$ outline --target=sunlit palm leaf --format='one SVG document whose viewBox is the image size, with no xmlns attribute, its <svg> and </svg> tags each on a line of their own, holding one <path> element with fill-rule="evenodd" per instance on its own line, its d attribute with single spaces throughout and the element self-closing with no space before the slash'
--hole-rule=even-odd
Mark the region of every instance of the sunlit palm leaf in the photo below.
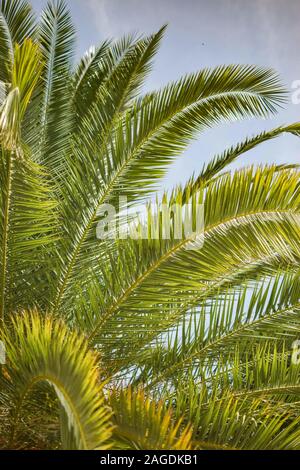
<svg viewBox="0 0 300 470">
<path fill-rule="evenodd" d="M 43 320 L 36 312 L 17 317 L 13 320 L 13 330 L 5 333 L 4 339 L 6 347 L 7 361 L 5 368 L 5 374 L 1 375 L 0 403 L 10 410 L 11 416 L 11 429 L 8 435 L 9 445 L 13 445 L 17 435 L 22 414 L 30 407 L 30 395 L 40 382 L 47 382 L 54 390 L 67 418 L 65 423 L 74 436 L 77 449 L 86 449 L 105 448 L 112 429 L 110 422 L 110 410 L 105 404 L 102 386 L 100 382 L 100 371 L 97 367 L 97 356 L 92 352 L 88 350 L 85 339 L 74 332 L 70 332 L 62 322 L 56 321 L 48 317 Z"/>
</svg>

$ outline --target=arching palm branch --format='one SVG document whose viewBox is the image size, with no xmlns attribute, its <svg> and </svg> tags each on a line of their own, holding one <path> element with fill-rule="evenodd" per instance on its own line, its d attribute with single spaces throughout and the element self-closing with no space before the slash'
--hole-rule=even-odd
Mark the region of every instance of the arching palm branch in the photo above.
<svg viewBox="0 0 300 470">
<path fill-rule="evenodd" d="M 0 297 L 1 339 L 6 349 L 6 363 L 0 366 L 0 445 L 12 448 L 62 448 L 247 449 L 300 449 L 299 367 L 292 349 L 300 327 L 299 243 L 300 185 L 298 165 L 271 165 L 231 171 L 226 166 L 256 146 L 287 132 L 299 137 L 300 123 L 284 126 L 253 136 L 212 158 L 184 187 L 178 187 L 147 208 L 146 219 L 137 221 L 136 233 L 143 231 L 147 222 L 146 238 L 97 238 L 103 203 L 117 206 L 121 195 L 133 209 L 150 197 L 170 164 L 200 132 L 221 122 L 252 117 L 266 117 L 276 112 L 285 100 L 285 93 L 274 71 L 254 66 L 231 65 L 207 69 L 184 77 L 144 96 L 140 93 L 165 29 L 145 38 L 127 37 L 92 49 L 74 66 L 74 26 L 64 1 L 49 2 L 38 22 L 27 0 L 0 1 L 0 204 Z M 203 228 L 178 237 L 175 214 L 169 219 L 169 237 L 164 236 L 163 206 L 170 214 L 175 204 L 181 229 L 188 214 L 195 228 L 200 207 L 204 208 Z M 127 227 L 122 217 L 117 218 L 123 230 Z"/>
</svg>

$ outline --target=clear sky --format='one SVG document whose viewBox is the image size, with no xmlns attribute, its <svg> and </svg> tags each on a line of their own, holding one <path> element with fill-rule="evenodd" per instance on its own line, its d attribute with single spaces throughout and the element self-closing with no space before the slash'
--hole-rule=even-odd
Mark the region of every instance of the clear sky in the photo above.
<svg viewBox="0 0 300 470">
<path fill-rule="evenodd" d="M 292 82 L 300 79 L 300 0 L 68 0 L 78 32 L 78 55 L 82 53 L 92 44 L 97 44 L 107 38 L 116 38 L 130 32 L 147 33 L 155 32 L 164 22 L 169 25 L 151 75 L 147 80 L 146 90 L 157 89 L 170 80 L 177 79 L 183 74 L 206 67 L 227 63 L 243 63 L 270 66 L 279 72 L 286 87 L 292 94 Z M 280 111 L 277 117 L 267 120 L 251 120 L 230 124 L 226 124 L 212 129 L 201 135 L 172 166 L 161 186 L 169 188 L 178 183 L 186 181 L 193 172 L 197 173 L 205 161 L 227 147 L 258 131 L 300 120 L 300 104 L 293 104 L 290 99 L 284 110 Z M 252 163 L 289 162 L 300 162 L 300 140 L 292 136 L 283 136 L 246 154 L 233 165 L 239 167 Z M 39 12 L 45 4 L 45 0 L 32 0 L 33 7 Z"/>
</svg>

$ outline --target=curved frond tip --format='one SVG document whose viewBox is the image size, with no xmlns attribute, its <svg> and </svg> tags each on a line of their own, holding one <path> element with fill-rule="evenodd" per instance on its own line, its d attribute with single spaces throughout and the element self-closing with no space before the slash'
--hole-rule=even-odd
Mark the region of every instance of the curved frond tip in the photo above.
<svg viewBox="0 0 300 470">
<path fill-rule="evenodd" d="M 75 332 L 71 332 L 61 321 L 48 317 L 42 318 L 36 311 L 15 317 L 12 329 L 6 329 L 3 339 L 6 348 L 7 364 L 5 368 L 5 375 L 1 375 L 1 384 L 0 403 L 9 408 L 11 416 L 10 445 L 14 444 L 21 422 L 21 418 L 28 408 L 32 392 L 39 383 L 48 383 L 55 391 L 65 416 L 64 423 L 67 428 L 63 431 L 73 435 L 73 446 L 78 449 L 87 449 L 106 448 L 112 429 L 110 420 L 111 412 L 105 403 L 101 373 L 98 364 L 99 359 L 96 354 L 88 350 L 85 339 Z"/>
</svg>

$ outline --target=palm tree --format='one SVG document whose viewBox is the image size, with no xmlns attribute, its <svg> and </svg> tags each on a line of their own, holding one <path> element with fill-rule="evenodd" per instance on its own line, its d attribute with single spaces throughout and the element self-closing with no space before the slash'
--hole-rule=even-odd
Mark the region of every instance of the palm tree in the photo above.
<svg viewBox="0 0 300 470">
<path fill-rule="evenodd" d="M 96 238 L 100 209 L 107 202 L 115 206 L 122 195 L 133 209 L 150 197 L 171 162 L 185 150 L 190 141 L 206 129 L 221 122 L 250 117 L 265 117 L 276 112 L 286 95 L 274 71 L 253 66 L 232 65 L 200 70 L 149 94 L 140 93 L 165 29 L 145 38 L 128 37 L 91 48 L 74 67 L 74 27 L 64 1 L 49 2 L 38 23 L 27 0 L 2 0 L 0 11 L 0 202 L 0 298 L 1 338 L 7 355 L 0 374 L 1 446 L 5 448 L 148 449 L 300 449 L 299 376 L 296 342 L 300 324 L 299 241 L 300 184 L 298 167 L 291 165 L 251 167 L 229 172 L 227 165 L 259 144 L 285 133 L 300 134 L 300 123 L 284 126 L 256 135 L 212 158 L 197 176 L 147 207 L 148 236 L 144 238 Z M 183 221 L 188 210 L 194 225 L 199 203 L 204 207 L 204 230 L 177 239 L 174 216 L 170 218 L 170 238 L 163 237 L 161 202 L 171 209 L 175 203 Z M 187 249 L 200 235 L 205 242 L 196 249 Z M 142 231 L 144 222 L 139 220 L 137 229 Z"/>
</svg>

